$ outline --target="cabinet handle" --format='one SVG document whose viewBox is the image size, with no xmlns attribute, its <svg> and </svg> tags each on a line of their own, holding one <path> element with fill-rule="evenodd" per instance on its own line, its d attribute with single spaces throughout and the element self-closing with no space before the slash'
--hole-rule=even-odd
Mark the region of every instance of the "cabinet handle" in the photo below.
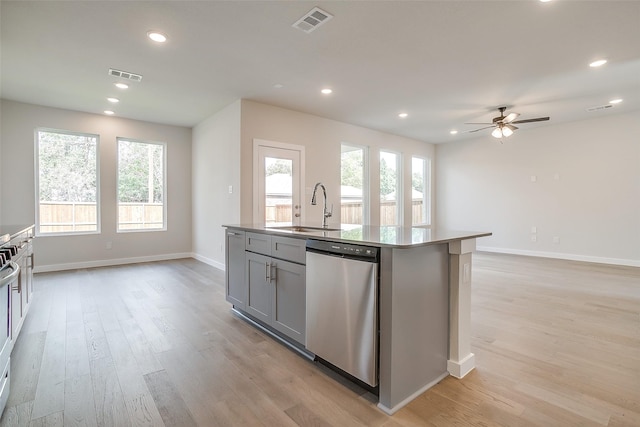
<svg viewBox="0 0 640 427">
<path fill-rule="evenodd" d="M 240 234 L 241 233 L 230 232 L 226 233 L 231 236 L 239 236 Z"/>
<path fill-rule="evenodd" d="M 270 265 L 270 271 L 272 267 L 274 269 L 271 276 L 271 271 L 270 274 L 270 280 L 277 281 L 277 273 L 276 275 L 277 269 L 277 265 L 278 264 L 274 263 Z"/>
<path fill-rule="evenodd" d="M 270 263 L 266 262 L 265 263 L 265 280 L 267 283 L 270 282 Z"/>
</svg>

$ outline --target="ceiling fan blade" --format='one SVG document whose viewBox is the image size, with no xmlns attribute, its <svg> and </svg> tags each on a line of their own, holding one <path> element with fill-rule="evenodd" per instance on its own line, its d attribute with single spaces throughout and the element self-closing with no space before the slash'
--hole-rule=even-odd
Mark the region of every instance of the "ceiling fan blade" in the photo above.
<svg viewBox="0 0 640 427">
<path fill-rule="evenodd" d="M 488 126 L 481 128 L 473 130 L 467 131 L 467 133 L 471 133 L 476 132 L 487 129 L 495 127 L 492 125 L 490 126 Z"/>
<path fill-rule="evenodd" d="M 463 124 L 467 124 L 484 125 L 492 125 L 495 123 L 483 122 L 467 122 Z"/>
<path fill-rule="evenodd" d="M 547 117 L 539 117 L 541 118 L 528 119 L 515 121 L 511 122 L 515 124 L 521 123 L 538 122 L 543 121 L 547 121 L 551 118 Z"/>
<path fill-rule="evenodd" d="M 519 128 L 508 123 L 503 126 L 507 128 L 508 128 L 513 131 L 517 130 Z"/>
<path fill-rule="evenodd" d="M 504 123 L 509 123 L 516 119 L 520 114 L 518 113 L 510 113 L 501 121 Z"/>
</svg>

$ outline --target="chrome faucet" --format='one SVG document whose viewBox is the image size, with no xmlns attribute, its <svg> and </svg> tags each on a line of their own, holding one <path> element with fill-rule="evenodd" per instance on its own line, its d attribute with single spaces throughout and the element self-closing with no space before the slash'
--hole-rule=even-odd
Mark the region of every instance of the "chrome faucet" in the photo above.
<svg viewBox="0 0 640 427">
<path fill-rule="evenodd" d="M 328 227 L 327 218 L 332 217 L 333 205 L 332 203 L 331 207 L 331 211 L 327 210 L 327 199 L 325 186 L 320 182 L 315 184 L 313 192 L 311 201 L 311 205 L 317 205 L 316 198 L 316 194 L 318 187 L 322 188 L 324 199 L 323 216 L 322 225 L 323 229 Z"/>
</svg>

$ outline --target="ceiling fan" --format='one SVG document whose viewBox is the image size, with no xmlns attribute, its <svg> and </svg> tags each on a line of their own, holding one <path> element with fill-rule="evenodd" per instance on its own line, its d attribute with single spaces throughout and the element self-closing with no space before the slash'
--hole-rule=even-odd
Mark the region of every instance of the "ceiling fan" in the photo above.
<svg viewBox="0 0 640 427">
<path fill-rule="evenodd" d="M 481 128 L 469 131 L 469 133 L 491 128 L 494 128 L 491 134 L 496 138 L 510 137 L 517 128 L 514 124 L 518 124 L 543 121 L 549 120 L 549 117 L 542 117 L 530 119 L 519 120 L 515 120 L 521 114 L 513 112 L 505 116 L 504 113 L 507 107 L 499 107 L 500 116 L 493 118 L 492 123 L 464 123 L 466 124 L 489 125 Z"/>
</svg>

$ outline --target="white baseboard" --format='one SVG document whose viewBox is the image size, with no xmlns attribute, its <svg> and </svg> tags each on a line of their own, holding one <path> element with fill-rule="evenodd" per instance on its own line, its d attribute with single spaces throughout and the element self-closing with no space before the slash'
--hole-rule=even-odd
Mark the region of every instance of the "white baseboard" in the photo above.
<svg viewBox="0 0 640 427">
<path fill-rule="evenodd" d="M 225 264 L 203 256 L 195 253 L 192 253 L 192 257 L 197 260 L 219 269 L 223 271 L 225 271 Z"/>
<path fill-rule="evenodd" d="M 399 410 L 405 406 L 427 390 L 434 386 L 448 376 L 449 376 L 449 372 L 445 372 L 434 380 L 425 385 L 421 388 L 397 404 L 391 408 L 388 407 L 380 403 L 377 404 L 377 407 L 387 415 L 392 415 Z"/>
<path fill-rule="evenodd" d="M 52 272 L 59 271 L 111 266 L 147 262 L 170 260 L 175 259 L 190 258 L 194 257 L 192 253 L 176 253 L 172 254 L 166 254 L 138 257 L 99 260 L 83 262 L 46 265 L 37 265 L 34 269 L 34 273 Z"/>
<path fill-rule="evenodd" d="M 480 252 L 487 252 L 508 254 L 557 259 L 576 261 L 623 266 L 640 267 L 640 260 L 610 258 L 591 256 L 572 254 L 551 252 L 535 251 L 489 247 L 483 246 L 479 246 L 475 249 Z"/>
<path fill-rule="evenodd" d="M 475 368 L 475 356 L 472 352 L 461 361 L 447 360 L 447 369 L 450 374 L 456 378 L 460 379 L 465 376 Z"/>
</svg>

